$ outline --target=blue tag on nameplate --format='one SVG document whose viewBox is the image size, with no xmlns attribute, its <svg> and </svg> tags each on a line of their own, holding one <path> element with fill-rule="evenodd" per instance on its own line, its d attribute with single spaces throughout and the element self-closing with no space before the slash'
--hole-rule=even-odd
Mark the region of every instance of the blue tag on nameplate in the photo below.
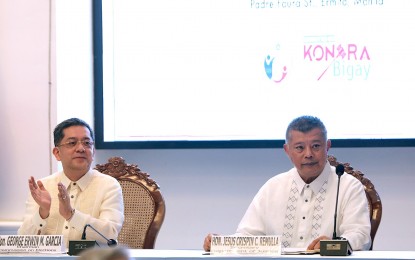
<svg viewBox="0 0 415 260">
<path fill-rule="evenodd" d="M 217 236 L 212 236 L 210 254 L 213 255 L 269 255 L 273 256 L 277 255 L 281 255 L 281 236 Z"/>
<path fill-rule="evenodd" d="M 65 253 L 65 245 L 63 235 L 0 235 L 0 253 L 37 253 Z"/>
</svg>

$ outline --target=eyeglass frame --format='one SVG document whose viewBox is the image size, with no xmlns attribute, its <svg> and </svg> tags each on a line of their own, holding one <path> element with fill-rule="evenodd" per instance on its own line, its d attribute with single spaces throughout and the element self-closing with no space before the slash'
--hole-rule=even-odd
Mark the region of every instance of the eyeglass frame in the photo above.
<svg viewBox="0 0 415 260">
<path fill-rule="evenodd" d="M 94 141 L 93 141 L 89 139 L 84 139 L 82 140 L 76 140 L 68 141 L 64 143 L 59 144 L 55 147 L 59 147 L 64 146 L 65 148 L 72 149 L 76 147 L 80 142 L 84 148 L 88 148 L 90 149 L 94 147 Z"/>
</svg>

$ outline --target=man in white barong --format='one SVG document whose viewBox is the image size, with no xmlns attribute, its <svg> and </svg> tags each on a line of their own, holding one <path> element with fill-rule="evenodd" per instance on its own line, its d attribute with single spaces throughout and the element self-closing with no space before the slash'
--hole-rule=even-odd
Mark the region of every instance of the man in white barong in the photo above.
<svg viewBox="0 0 415 260">
<path fill-rule="evenodd" d="M 282 248 L 305 248 L 309 250 L 320 249 L 320 240 L 331 239 L 334 229 L 334 217 L 338 180 L 338 176 L 335 172 L 335 168 L 331 166 L 327 160 L 328 152 L 331 146 L 331 142 L 327 137 L 327 130 L 319 118 L 311 116 L 302 116 L 293 120 L 289 125 L 286 131 L 286 140 L 284 146 L 284 150 L 294 165 L 292 169 L 286 172 L 276 175 L 265 183 L 256 195 L 248 208 L 237 229 L 236 235 L 281 235 Z M 359 180 L 349 174 L 342 174 L 340 184 L 339 191 L 336 234 L 340 237 L 348 240 L 353 250 L 369 250 L 371 243 L 370 232 L 371 228 L 368 205 L 363 186 Z M 210 251 L 211 233 L 205 238 L 203 247 L 206 251 Z"/>
</svg>

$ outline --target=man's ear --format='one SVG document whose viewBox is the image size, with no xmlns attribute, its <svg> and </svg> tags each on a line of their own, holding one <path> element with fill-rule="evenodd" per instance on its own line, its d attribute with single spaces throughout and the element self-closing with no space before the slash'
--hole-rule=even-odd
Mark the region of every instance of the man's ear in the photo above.
<svg viewBox="0 0 415 260">
<path fill-rule="evenodd" d="M 288 156 L 288 148 L 289 150 L 288 144 L 285 143 L 283 146 L 285 152 Z"/>
<path fill-rule="evenodd" d="M 329 138 L 327 141 L 327 152 L 331 147 L 331 141 Z"/>
<path fill-rule="evenodd" d="M 60 156 L 60 149 L 59 151 L 58 147 L 54 147 L 52 151 L 52 152 L 55 157 L 57 161 L 61 161 Z"/>
</svg>

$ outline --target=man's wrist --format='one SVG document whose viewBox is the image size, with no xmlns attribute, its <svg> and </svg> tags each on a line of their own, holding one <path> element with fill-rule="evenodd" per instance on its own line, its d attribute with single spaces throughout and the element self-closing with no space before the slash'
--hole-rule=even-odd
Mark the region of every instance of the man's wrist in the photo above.
<svg viewBox="0 0 415 260">
<path fill-rule="evenodd" d="M 66 221 L 70 221 L 74 215 L 75 213 L 75 209 L 72 209 L 71 212 L 71 214 L 69 218 L 67 219 L 66 220 Z"/>
<path fill-rule="evenodd" d="M 39 214 L 42 219 L 45 219 L 49 217 L 49 210 L 44 210 L 46 209 L 39 208 Z"/>
</svg>

